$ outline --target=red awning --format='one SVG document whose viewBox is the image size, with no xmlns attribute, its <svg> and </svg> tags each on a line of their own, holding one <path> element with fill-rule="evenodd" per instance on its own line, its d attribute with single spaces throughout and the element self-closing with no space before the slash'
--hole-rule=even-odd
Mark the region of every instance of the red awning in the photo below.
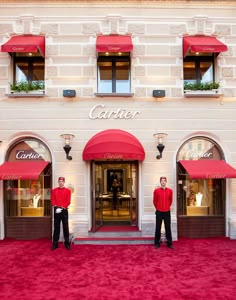
<svg viewBox="0 0 236 300">
<path fill-rule="evenodd" d="M 1 165 L 0 166 L 0 180 L 26 180 L 30 179 L 33 180 L 37 180 L 39 176 L 41 173 L 49 163 L 50 162 L 44 161 L 15 161 L 11 162 L 6 162 Z"/>
<path fill-rule="evenodd" d="M 45 54 L 45 37 L 43 36 L 23 35 L 19 36 L 14 36 L 10 38 L 10 40 L 3 45 L 1 47 L 1 52 L 38 52 L 39 49 L 39 51 L 44 58 Z"/>
<path fill-rule="evenodd" d="M 96 51 L 99 52 L 129 52 L 133 50 L 133 46 L 132 41 L 130 36 L 114 35 L 106 35 L 102 36 L 98 36 L 97 38 L 96 47 Z"/>
<path fill-rule="evenodd" d="M 207 179 L 211 179 L 230 178 L 236 178 L 236 169 L 235 169 L 224 161 L 222 160 L 180 160 L 181 165 L 183 166 L 193 180 L 194 179 L 200 178 Z"/>
<path fill-rule="evenodd" d="M 138 139 L 128 132 L 117 129 L 110 129 L 101 132 L 92 137 L 87 143 L 83 151 L 83 160 L 96 160 L 100 159 L 107 160 L 144 160 L 145 156 L 144 150 L 141 144 Z"/>
<path fill-rule="evenodd" d="M 187 55 L 188 51 L 194 52 L 198 52 L 217 53 L 224 52 L 228 50 L 228 47 L 217 39 L 216 37 L 210 36 L 185 36 L 183 39 L 183 54 L 184 58 Z"/>
</svg>

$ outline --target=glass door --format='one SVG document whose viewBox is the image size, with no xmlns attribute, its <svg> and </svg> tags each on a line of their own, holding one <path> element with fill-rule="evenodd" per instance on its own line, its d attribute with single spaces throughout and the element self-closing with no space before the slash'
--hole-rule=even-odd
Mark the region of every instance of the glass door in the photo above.
<svg viewBox="0 0 236 300">
<path fill-rule="evenodd" d="M 138 189 L 137 184 L 138 180 L 137 176 L 138 162 L 117 162 L 93 162 L 92 165 L 91 177 L 92 183 L 92 191 L 91 189 L 92 197 L 92 205 L 93 211 L 92 215 L 93 221 L 93 231 L 97 231 L 100 226 L 122 226 L 127 225 L 125 226 L 137 225 L 138 215 Z"/>
<path fill-rule="evenodd" d="M 91 189 L 92 209 L 92 231 L 94 232 L 98 230 L 103 224 L 103 206 L 102 199 L 100 195 L 102 194 L 101 178 L 99 175 L 101 172 L 101 167 L 100 165 L 95 163 L 96 162 L 92 162 L 91 167 Z"/>
</svg>

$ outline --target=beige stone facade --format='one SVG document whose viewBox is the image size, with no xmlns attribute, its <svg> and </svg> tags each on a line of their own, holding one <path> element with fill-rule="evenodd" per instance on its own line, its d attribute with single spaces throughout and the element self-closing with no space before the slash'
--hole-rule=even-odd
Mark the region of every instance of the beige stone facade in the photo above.
<svg viewBox="0 0 236 300">
<path fill-rule="evenodd" d="M 139 208 L 138 225 L 145 235 L 153 235 L 155 221 L 152 194 L 160 175 L 167 175 L 169 185 L 174 190 L 174 202 L 171 210 L 173 238 L 178 239 L 177 208 L 177 185 L 176 164 L 177 154 L 182 144 L 191 137 L 202 136 L 210 138 L 220 145 L 227 163 L 236 168 L 236 6 L 236 1 L 92 1 L 0 1 L 0 45 L 6 43 L 11 36 L 29 34 L 44 35 L 46 40 L 45 73 L 45 97 L 8 97 L 10 91 L 9 84 L 13 79 L 11 57 L 8 53 L 0 52 L 0 141 L 0 163 L 4 162 L 8 149 L 13 142 L 26 136 L 38 138 L 48 146 L 52 155 L 53 177 L 53 186 L 57 186 L 57 176 L 64 175 L 68 182 L 74 186 L 70 211 L 70 228 L 75 236 L 86 236 L 92 225 L 90 192 L 91 188 L 89 163 L 82 160 L 82 152 L 89 139 L 99 132 L 111 128 L 118 128 L 133 134 L 142 144 L 146 154 L 144 162 L 139 162 Z M 217 59 L 217 79 L 221 84 L 221 96 L 217 98 L 200 97 L 190 98 L 185 97 L 183 87 L 183 65 L 182 42 L 185 34 L 192 35 L 212 35 L 228 46 L 228 51 L 220 54 Z M 131 55 L 131 87 L 132 97 L 97 97 L 97 66 L 96 37 L 101 34 L 131 35 L 134 48 Z M 236 238 L 236 179 L 226 179 L 226 230 L 225 235 L 231 238 Z M 94 106 L 99 104 L 107 111 L 115 111 L 120 108 L 132 112 L 136 111 L 140 112 L 135 118 L 126 120 L 112 117 L 105 119 L 91 118 L 91 111 Z M 157 132 L 164 132 L 168 134 L 162 160 L 156 160 L 156 141 L 152 135 Z M 61 136 L 64 132 L 74 134 L 71 153 L 73 161 L 66 160 Z M 0 237 L 5 237 L 4 220 L 3 186 L 0 181 Z M 152 93 L 156 89 L 165 90 L 165 98 L 153 98 Z M 71 98 L 63 97 L 63 90 L 76 90 L 76 97 Z"/>
</svg>

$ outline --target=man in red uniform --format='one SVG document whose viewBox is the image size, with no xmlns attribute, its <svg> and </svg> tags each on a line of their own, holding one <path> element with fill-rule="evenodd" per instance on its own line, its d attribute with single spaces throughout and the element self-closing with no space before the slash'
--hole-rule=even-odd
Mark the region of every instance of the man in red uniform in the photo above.
<svg viewBox="0 0 236 300">
<path fill-rule="evenodd" d="M 160 247 L 160 243 L 161 231 L 162 220 L 164 220 L 165 231 L 167 242 L 167 246 L 172 249 L 173 249 L 172 241 L 171 226 L 170 208 L 172 203 L 172 189 L 166 187 L 167 181 L 166 177 L 161 177 L 160 180 L 161 187 L 155 189 L 153 195 L 153 203 L 156 210 L 155 215 L 156 213 L 156 223 L 155 238 L 154 242 L 155 244 L 155 248 L 159 248 Z"/>
<path fill-rule="evenodd" d="M 54 213 L 54 225 L 53 242 L 51 250 L 56 250 L 54 249 L 58 248 L 58 243 L 60 235 L 60 223 L 62 222 L 63 226 L 64 242 L 66 249 L 70 250 L 69 232 L 68 219 L 68 206 L 70 205 L 71 197 L 71 191 L 67 188 L 64 187 L 65 182 L 65 178 L 63 177 L 59 177 L 58 179 L 59 187 L 53 189 L 52 191 L 51 198 L 51 202 L 53 207 Z"/>
</svg>

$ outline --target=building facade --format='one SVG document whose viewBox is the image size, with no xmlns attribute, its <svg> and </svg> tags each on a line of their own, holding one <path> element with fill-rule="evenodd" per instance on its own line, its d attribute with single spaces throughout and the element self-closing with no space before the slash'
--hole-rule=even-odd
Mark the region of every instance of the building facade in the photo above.
<svg viewBox="0 0 236 300">
<path fill-rule="evenodd" d="M 155 214 L 152 199 L 154 190 L 159 184 L 159 176 L 166 176 L 174 196 L 171 212 L 173 240 L 179 237 L 201 237 L 224 236 L 236 238 L 236 75 L 236 1 L 44 1 L 10 1 L 0 1 L 0 182 L 0 238 L 10 237 L 22 239 L 29 238 L 51 237 L 52 217 L 50 201 L 51 189 L 57 185 L 57 177 L 65 175 L 66 185 L 73 191 L 69 215 L 70 229 L 74 236 L 88 236 L 89 232 L 96 232 L 101 226 L 122 225 L 136 226 L 144 236 L 154 236 Z"/>
</svg>

